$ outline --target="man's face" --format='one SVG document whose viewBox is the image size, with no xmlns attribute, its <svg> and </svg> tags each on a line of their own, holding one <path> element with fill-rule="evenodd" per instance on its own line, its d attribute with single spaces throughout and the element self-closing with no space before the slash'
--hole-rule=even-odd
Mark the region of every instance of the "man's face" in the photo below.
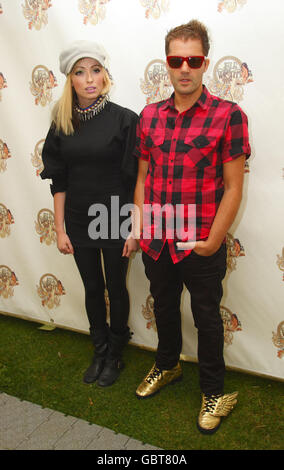
<svg viewBox="0 0 284 470">
<path fill-rule="evenodd" d="M 184 61 L 181 67 L 177 69 L 170 68 L 167 63 L 167 68 L 169 76 L 175 91 L 176 95 L 192 95 L 196 94 L 197 96 L 202 93 L 202 78 L 208 67 L 209 63 L 209 59 L 205 59 L 201 67 L 197 69 L 193 69 Z M 170 42 L 168 56 L 180 56 L 184 57 L 193 56 L 202 56 L 204 55 L 201 42 L 199 39 L 188 39 L 185 41 L 182 39 L 175 39 Z"/>
</svg>

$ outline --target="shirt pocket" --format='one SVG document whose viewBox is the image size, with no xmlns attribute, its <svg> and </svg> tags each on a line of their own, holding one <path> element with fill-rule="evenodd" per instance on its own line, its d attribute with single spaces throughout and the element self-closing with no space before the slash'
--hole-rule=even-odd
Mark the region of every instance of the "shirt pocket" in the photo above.
<svg viewBox="0 0 284 470">
<path fill-rule="evenodd" d="M 165 133 L 161 132 L 157 133 L 155 133 L 151 135 L 147 136 L 145 143 L 145 144 L 149 151 L 150 157 L 150 164 L 154 166 L 158 164 L 161 164 L 163 160 L 164 150 L 162 147 L 164 143 L 165 139 Z"/>
<path fill-rule="evenodd" d="M 199 135 L 195 137 L 191 135 L 186 137 L 184 141 L 185 147 L 187 147 L 186 156 L 186 163 L 191 167 L 204 168 L 209 166 L 216 165 L 216 161 L 218 141 L 216 137 L 207 136 Z"/>
</svg>

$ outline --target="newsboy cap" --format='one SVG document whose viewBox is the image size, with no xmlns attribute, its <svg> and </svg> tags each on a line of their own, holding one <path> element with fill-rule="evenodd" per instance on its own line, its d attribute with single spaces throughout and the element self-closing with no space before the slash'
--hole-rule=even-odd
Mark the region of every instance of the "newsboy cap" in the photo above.
<svg viewBox="0 0 284 470">
<path fill-rule="evenodd" d="M 59 59 L 60 67 L 60 71 L 67 76 L 71 71 L 75 63 L 82 58 L 89 57 L 95 59 L 105 68 L 106 54 L 104 50 L 101 45 L 95 42 L 86 40 L 77 40 L 68 45 L 60 54 Z"/>
</svg>

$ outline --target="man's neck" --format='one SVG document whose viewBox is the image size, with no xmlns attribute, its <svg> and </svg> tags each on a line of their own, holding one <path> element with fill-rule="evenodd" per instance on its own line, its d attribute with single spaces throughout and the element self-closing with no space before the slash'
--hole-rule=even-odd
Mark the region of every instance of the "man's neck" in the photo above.
<svg viewBox="0 0 284 470">
<path fill-rule="evenodd" d="M 203 86 L 202 88 L 191 94 L 180 94 L 175 92 L 174 97 L 175 108 L 181 113 L 191 108 L 199 99 L 203 91 Z"/>
</svg>

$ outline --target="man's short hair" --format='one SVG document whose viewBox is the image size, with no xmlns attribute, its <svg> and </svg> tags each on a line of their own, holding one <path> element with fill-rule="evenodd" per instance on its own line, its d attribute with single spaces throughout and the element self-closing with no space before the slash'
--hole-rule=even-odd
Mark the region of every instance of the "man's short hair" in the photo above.
<svg viewBox="0 0 284 470">
<path fill-rule="evenodd" d="M 170 30 L 167 34 L 165 40 L 165 49 L 166 55 L 168 55 L 171 41 L 177 39 L 181 39 L 185 41 L 189 39 L 199 39 L 201 42 L 204 55 L 208 56 L 210 46 L 208 32 L 206 27 L 202 23 L 197 20 L 192 20 L 185 24 L 176 27 Z"/>
</svg>

